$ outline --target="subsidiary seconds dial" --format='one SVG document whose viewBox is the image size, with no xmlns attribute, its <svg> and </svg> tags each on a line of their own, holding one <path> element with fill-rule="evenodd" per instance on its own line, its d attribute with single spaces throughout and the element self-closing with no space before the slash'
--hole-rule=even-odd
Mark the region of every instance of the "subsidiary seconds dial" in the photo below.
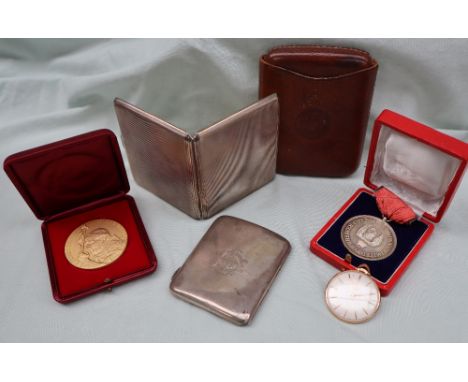
<svg viewBox="0 0 468 382">
<path fill-rule="evenodd" d="M 349 323 L 360 323 L 370 320 L 376 313 L 380 304 L 380 292 L 376 284 L 365 269 L 361 268 L 357 268 L 357 270 L 350 270 L 341 272 L 335 275 L 329 282 L 325 290 L 325 301 L 328 308 L 334 316 L 343 321 Z"/>
</svg>

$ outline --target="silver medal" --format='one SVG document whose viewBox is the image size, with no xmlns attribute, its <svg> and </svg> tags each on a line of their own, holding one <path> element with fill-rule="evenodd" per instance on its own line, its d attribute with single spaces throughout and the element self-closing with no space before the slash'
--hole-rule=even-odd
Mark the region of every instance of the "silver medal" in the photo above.
<svg viewBox="0 0 468 382">
<path fill-rule="evenodd" d="M 385 221 L 376 217 L 367 215 L 358 215 L 346 221 L 341 230 L 341 239 L 346 248 L 354 255 L 362 259 L 373 261 L 385 259 L 391 255 L 395 250 L 397 241 L 395 233 L 391 226 Z"/>
</svg>

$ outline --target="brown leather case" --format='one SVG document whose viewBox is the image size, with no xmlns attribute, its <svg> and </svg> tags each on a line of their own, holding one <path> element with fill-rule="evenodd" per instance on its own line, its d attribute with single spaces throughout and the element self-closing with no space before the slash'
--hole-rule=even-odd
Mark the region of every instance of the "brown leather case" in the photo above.
<svg viewBox="0 0 468 382">
<path fill-rule="evenodd" d="M 261 98 L 273 93 L 278 95 L 280 107 L 280 120 L 277 165 L 277 173 L 296 175 L 340 177 L 349 175 L 355 171 L 360 162 L 378 64 L 367 52 L 351 48 L 304 45 L 306 46 L 287 46 L 274 48 L 260 58 L 260 71 L 259 94 Z"/>
<path fill-rule="evenodd" d="M 257 310 L 290 252 L 291 246 L 287 240 L 279 235 L 261 226 L 231 216 L 222 216 L 217 218 L 188 258 L 182 267 L 175 272 L 170 285 L 170 289 L 174 295 L 194 305 L 198 306 L 231 322 L 240 325 L 247 325 L 253 318 Z"/>
<path fill-rule="evenodd" d="M 164 200 L 196 219 L 208 218 L 271 181 L 275 175 L 277 148 L 278 122 L 278 101 L 276 95 L 271 95 L 211 126 L 191 135 L 167 122 L 120 99 L 116 99 L 114 103 L 116 112 L 133 175 L 137 183 Z"/>
</svg>

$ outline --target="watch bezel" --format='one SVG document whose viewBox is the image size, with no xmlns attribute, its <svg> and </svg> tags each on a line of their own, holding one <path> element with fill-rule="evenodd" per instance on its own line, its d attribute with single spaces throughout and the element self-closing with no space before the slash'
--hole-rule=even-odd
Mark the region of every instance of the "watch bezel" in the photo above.
<svg viewBox="0 0 468 382">
<path fill-rule="evenodd" d="M 353 270 L 346 270 L 336 273 L 328 282 L 325 288 L 324 295 L 325 304 L 332 315 L 339 320 L 346 323 L 353 324 L 359 324 L 364 323 L 372 319 L 376 315 L 379 310 L 381 301 L 381 296 L 380 291 L 377 285 L 370 275 L 369 275 L 367 271 L 362 271 L 358 268 Z M 355 273 L 357 272 L 365 276 L 375 285 L 377 292 L 377 303 L 376 307 L 373 312 L 369 315 L 363 320 L 355 321 L 357 320 L 348 320 L 337 315 L 332 308 L 329 303 L 327 297 L 329 288 L 332 281 L 339 276 L 346 273 Z"/>
</svg>

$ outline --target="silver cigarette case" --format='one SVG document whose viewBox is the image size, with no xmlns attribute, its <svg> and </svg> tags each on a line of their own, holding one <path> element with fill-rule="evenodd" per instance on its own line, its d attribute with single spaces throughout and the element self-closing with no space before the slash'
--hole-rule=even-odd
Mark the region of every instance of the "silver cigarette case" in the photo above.
<svg viewBox="0 0 468 382">
<path fill-rule="evenodd" d="M 174 295 L 238 325 L 247 325 L 253 318 L 258 308 L 283 264 L 290 251 L 291 247 L 287 240 L 279 235 L 261 226 L 231 216 L 220 216 L 210 227 L 181 268 L 177 270 L 173 276 L 170 288 Z"/>
<path fill-rule="evenodd" d="M 115 107 L 131 169 L 137 183 L 167 202 L 196 219 L 207 219 L 234 203 L 272 181 L 275 175 L 277 149 L 279 109 L 277 95 L 270 95 L 210 126 L 199 130 L 194 134 L 181 129 L 120 99 L 115 99 Z"/>
</svg>

